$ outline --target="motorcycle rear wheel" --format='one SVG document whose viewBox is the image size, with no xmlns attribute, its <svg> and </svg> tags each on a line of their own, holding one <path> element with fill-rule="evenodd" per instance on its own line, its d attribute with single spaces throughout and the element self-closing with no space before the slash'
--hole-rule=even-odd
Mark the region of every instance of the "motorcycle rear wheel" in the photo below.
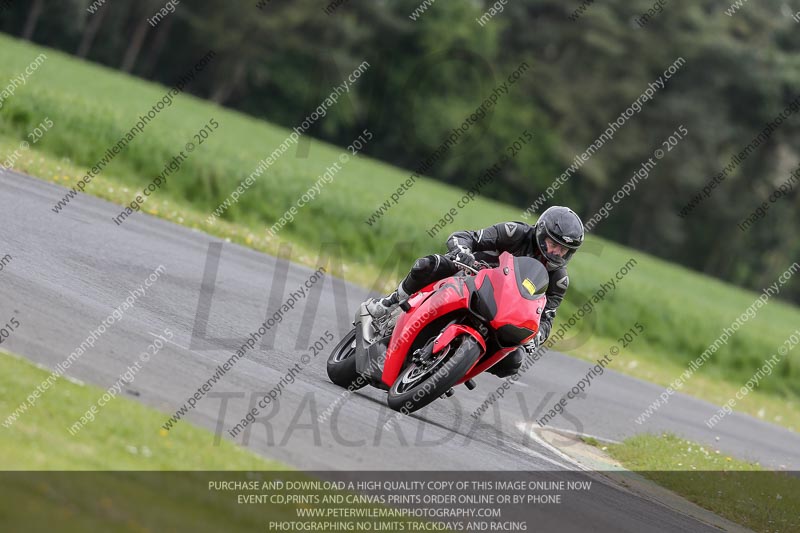
<svg viewBox="0 0 800 533">
<path fill-rule="evenodd" d="M 356 337 L 356 330 L 352 328 L 344 337 L 333 349 L 327 361 L 327 373 L 330 380 L 335 384 L 347 389 L 354 390 L 364 387 L 368 381 L 357 373 L 356 366 L 355 349 Z"/>
<path fill-rule="evenodd" d="M 432 402 L 446 392 L 460 380 L 478 360 L 481 356 L 481 349 L 476 340 L 468 335 L 459 335 L 439 353 L 435 355 L 433 363 L 426 368 L 418 363 L 411 363 L 404 369 L 395 381 L 389 391 L 387 401 L 390 408 L 407 414 L 418 410 Z"/>
</svg>

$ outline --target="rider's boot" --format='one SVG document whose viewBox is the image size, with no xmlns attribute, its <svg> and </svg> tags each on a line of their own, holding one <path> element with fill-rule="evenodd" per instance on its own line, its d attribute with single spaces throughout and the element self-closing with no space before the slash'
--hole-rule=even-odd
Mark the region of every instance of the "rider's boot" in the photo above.
<svg viewBox="0 0 800 533">
<path fill-rule="evenodd" d="M 376 299 L 371 299 L 367 302 L 366 307 L 367 310 L 373 318 L 379 318 L 387 315 L 397 308 L 400 302 L 408 298 L 409 296 L 404 289 L 402 282 L 401 282 L 396 290 L 384 297 Z"/>
<path fill-rule="evenodd" d="M 505 378 L 513 375 L 517 373 L 527 352 L 522 347 L 518 347 L 517 349 L 508 354 L 485 372 L 493 374 L 500 378 Z"/>
</svg>

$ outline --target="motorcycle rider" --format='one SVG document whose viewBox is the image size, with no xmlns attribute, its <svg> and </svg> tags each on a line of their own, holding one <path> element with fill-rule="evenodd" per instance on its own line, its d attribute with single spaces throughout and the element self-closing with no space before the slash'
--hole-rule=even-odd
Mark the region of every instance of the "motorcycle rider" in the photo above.
<svg viewBox="0 0 800 533">
<path fill-rule="evenodd" d="M 487 371 L 502 378 L 512 375 L 520 368 L 526 351 L 532 351 L 547 339 L 558 307 L 565 296 L 569 283 L 566 265 L 584 240 L 584 226 L 578 215 L 568 207 L 552 206 L 543 212 L 535 225 L 518 222 L 499 223 L 477 231 L 457 231 L 449 236 L 446 243 L 449 251 L 444 255 L 435 254 L 417 259 L 408 274 L 395 291 L 385 297 L 368 301 L 367 310 L 373 318 L 383 317 L 394 310 L 399 303 L 429 284 L 454 274 L 459 270 L 453 260 L 470 266 L 477 260 L 484 261 L 492 266 L 497 266 L 499 255 L 504 251 L 516 256 L 528 256 L 541 261 L 549 273 L 550 281 L 546 292 L 547 302 L 541 318 L 539 333 L 534 341 L 513 351 Z"/>
</svg>

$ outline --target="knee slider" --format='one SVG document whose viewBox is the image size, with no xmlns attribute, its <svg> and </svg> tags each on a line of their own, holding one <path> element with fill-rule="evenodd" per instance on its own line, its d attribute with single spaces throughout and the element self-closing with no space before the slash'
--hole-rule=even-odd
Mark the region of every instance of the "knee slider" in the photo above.
<svg viewBox="0 0 800 533">
<path fill-rule="evenodd" d="M 522 363 L 525 354 L 523 348 L 518 348 L 506 356 L 507 366 L 515 372 L 518 370 Z"/>
<path fill-rule="evenodd" d="M 436 263 L 436 257 L 431 255 L 417 259 L 412 268 L 412 272 L 419 274 L 432 272 L 433 267 Z"/>
</svg>

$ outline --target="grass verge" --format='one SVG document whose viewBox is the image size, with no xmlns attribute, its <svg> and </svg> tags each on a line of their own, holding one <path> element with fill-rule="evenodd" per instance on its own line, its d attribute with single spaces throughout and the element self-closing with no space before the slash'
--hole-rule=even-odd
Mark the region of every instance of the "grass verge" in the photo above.
<svg viewBox="0 0 800 533">
<path fill-rule="evenodd" d="M 800 531 L 800 479 L 787 473 L 767 471 L 758 465 L 738 460 L 711 448 L 666 433 L 661 435 L 644 434 L 630 438 L 619 444 L 601 444 L 584 440 L 589 444 L 599 446 L 625 467 L 676 493 L 694 503 L 727 519 L 759 532 Z"/>
<path fill-rule="evenodd" d="M 94 420 L 72 437 L 67 430 L 106 391 L 90 385 L 83 385 L 61 378 L 8 428 L 0 426 L 0 470 L 129 470 L 133 471 L 154 470 L 285 470 L 289 468 L 279 463 L 266 460 L 224 439 L 216 446 L 211 445 L 213 438 L 208 431 L 183 422 L 168 432 L 161 428 L 164 414 L 120 395 L 103 407 Z M 7 377 L 0 382 L 0 410 L 3 420 L 51 373 L 19 357 L 0 351 L 0 375 Z"/>
<path fill-rule="evenodd" d="M 119 395 L 100 410 L 95 419 L 72 437 L 67 430 L 105 391 L 95 386 L 78 384 L 62 377 L 10 427 L 0 427 L 0 518 L 4 531 L 52 531 L 55 523 L 62 532 L 107 531 L 135 532 L 150 531 L 246 532 L 267 530 L 268 522 L 308 522 L 298 515 L 298 508 L 364 509 L 381 507 L 356 498 L 345 505 L 334 498 L 353 493 L 328 488 L 303 490 L 303 500 L 287 500 L 296 490 L 211 488 L 211 481 L 257 483 L 319 480 L 274 461 L 267 460 L 224 439 L 214 446 L 212 434 L 185 421 L 168 432 L 160 428 L 164 414 Z M 0 350 L 0 390 L 0 412 L 4 418 L 51 373 L 23 359 Z M 287 501 L 240 501 L 238 496 L 262 498 L 264 494 L 286 496 Z M 324 522 L 331 524 L 353 520 L 333 515 Z M 416 520 L 401 516 L 396 523 L 404 524 Z M 306 501 L 316 497 L 314 505 Z"/>
<path fill-rule="evenodd" d="M 289 467 L 262 458 L 223 439 L 218 446 L 212 446 L 213 436 L 185 421 L 169 433 L 160 430 L 163 414 L 124 397 L 117 397 L 102 409 L 96 419 L 73 437 L 66 429 L 105 392 L 95 386 L 81 385 L 62 378 L 10 427 L 0 427 L 0 515 L 6 531 L 50 531 L 55 523 L 60 531 L 208 531 L 251 531 L 265 527 L 262 509 L 235 506 L 235 498 L 222 498 L 206 489 L 208 480 L 220 477 L 206 472 L 214 470 L 252 470 L 287 471 Z M 0 375 L 5 376 L 0 385 L 0 412 L 4 418 L 50 373 L 22 358 L 0 351 Z M 269 510 L 276 515 L 291 519 L 286 509 L 275 506 Z"/>
</svg>

